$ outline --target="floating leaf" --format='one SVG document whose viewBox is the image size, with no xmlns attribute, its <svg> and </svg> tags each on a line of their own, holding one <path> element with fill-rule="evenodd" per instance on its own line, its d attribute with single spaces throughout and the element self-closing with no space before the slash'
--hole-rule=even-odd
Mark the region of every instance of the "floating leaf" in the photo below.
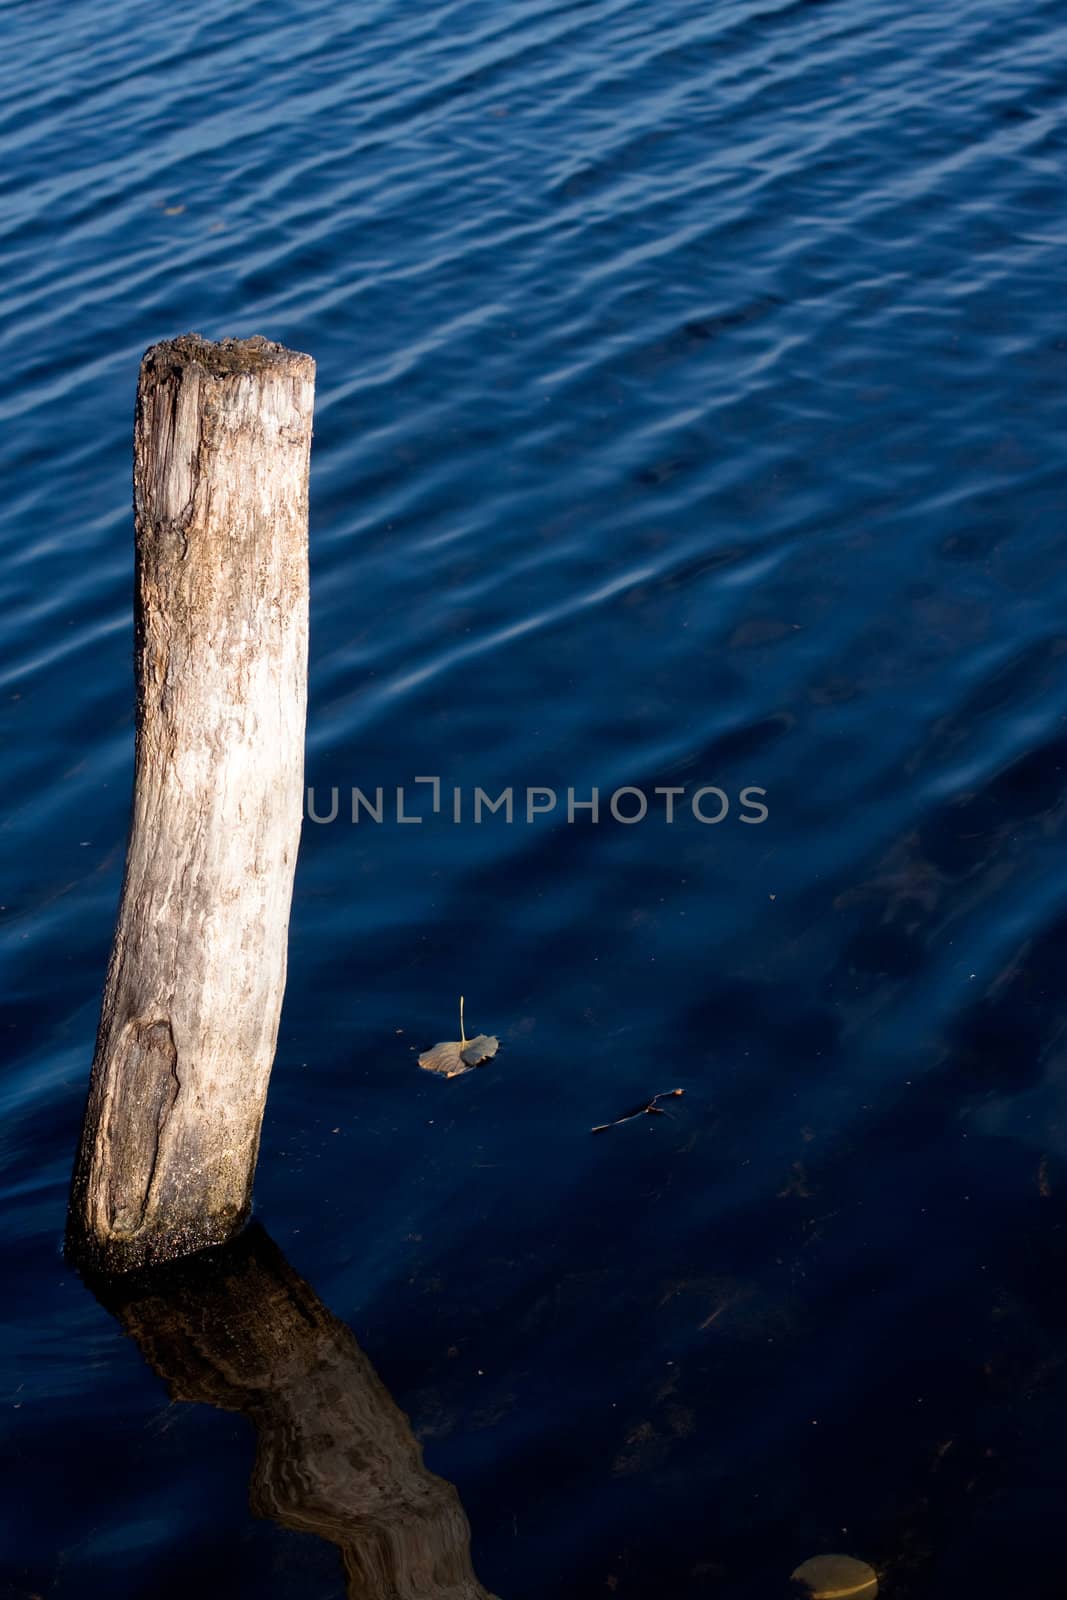
<svg viewBox="0 0 1067 1600">
<path fill-rule="evenodd" d="M 499 1040 L 494 1036 L 480 1034 L 469 1040 L 465 1036 L 463 1011 L 465 1002 L 461 996 L 460 1005 L 461 1040 L 439 1043 L 418 1056 L 418 1064 L 423 1069 L 436 1072 L 450 1078 L 471 1070 L 494 1056 L 499 1048 Z"/>
<path fill-rule="evenodd" d="M 448 1077 L 456 1076 L 470 1069 L 462 1060 L 462 1045 L 458 1042 L 441 1042 L 419 1055 L 417 1064 L 423 1069 L 436 1072 Z"/>
<path fill-rule="evenodd" d="M 497 1053 L 499 1046 L 499 1040 L 494 1036 L 480 1035 L 468 1042 L 461 1052 L 461 1057 L 467 1067 L 472 1068 L 491 1058 Z"/>
<path fill-rule="evenodd" d="M 864 1562 L 848 1556 L 837 1554 L 816 1556 L 806 1561 L 792 1573 L 793 1582 L 802 1586 L 805 1593 L 813 1600 L 874 1600 L 878 1593 L 878 1580 L 874 1569 Z"/>
<path fill-rule="evenodd" d="M 660 1092 L 647 1101 L 607 1123 L 593 1127 L 590 1131 L 595 1134 L 607 1131 L 611 1128 L 643 1115 L 669 1115 L 657 1104 L 661 1099 L 682 1096 L 685 1091 L 681 1088 L 676 1088 L 669 1091 Z"/>
</svg>

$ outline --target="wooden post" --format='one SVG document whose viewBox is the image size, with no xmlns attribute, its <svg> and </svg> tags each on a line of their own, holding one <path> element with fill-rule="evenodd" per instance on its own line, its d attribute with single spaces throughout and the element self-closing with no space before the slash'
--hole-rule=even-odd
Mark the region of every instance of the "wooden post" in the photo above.
<svg viewBox="0 0 1067 1600">
<path fill-rule="evenodd" d="M 249 1416 L 257 1431 L 257 1449 L 249 1493 L 254 1513 L 337 1544 L 343 1557 L 351 1600 L 493 1600 L 472 1571 L 469 1524 L 454 1486 L 427 1470 L 407 1417 L 396 1406 L 348 1327 L 334 1318 L 259 1226 L 253 1225 L 238 1240 L 189 1260 L 96 1285 L 101 1298 L 167 1384 L 172 1400 L 204 1402 Z"/>
<path fill-rule="evenodd" d="M 67 1241 L 75 1257 L 102 1271 L 123 1271 L 182 1255 L 231 1237 L 246 1220 L 285 981 L 287 928 L 302 812 L 307 646 L 307 492 L 314 381 L 314 361 L 260 338 L 214 344 L 189 334 L 149 349 L 141 366 L 134 445 L 136 750 L 133 810 L 124 880 L 71 1199 Z"/>
</svg>

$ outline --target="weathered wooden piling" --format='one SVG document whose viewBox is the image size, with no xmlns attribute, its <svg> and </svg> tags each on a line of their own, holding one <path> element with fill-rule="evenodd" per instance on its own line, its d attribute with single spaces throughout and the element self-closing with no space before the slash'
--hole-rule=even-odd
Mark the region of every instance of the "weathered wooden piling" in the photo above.
<svg viewBox="0 0 1067 1600">
<path fill-rule="evenodd" d="M 261 338 L 214 343 L 189 335 L 150 348 L 141 365 L 134 439 L 136 748 L 133 809 L 124 879 L 71 1198 L 67 1243 L 75 1256 L 104 1271 L 126 1271 L 222 1242 L 239 1230 L 247 1214 L 285 981 L 287 930 L 301 819 L 307 664 L 307 493 L 314 382 L 314 361 Z"/>
</svg>

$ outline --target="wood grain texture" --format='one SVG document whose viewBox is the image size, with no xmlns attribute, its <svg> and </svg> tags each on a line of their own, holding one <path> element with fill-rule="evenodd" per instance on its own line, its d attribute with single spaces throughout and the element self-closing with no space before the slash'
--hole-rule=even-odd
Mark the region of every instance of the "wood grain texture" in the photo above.
<svg viewBox="0 0 1067 1600">
<path fill-rule="evenodd" d="M 140 372 L 134 443 L 136 752 L 133 811 L 123 886 L 72 1193 L 68 1237 L 72 1252 L 101 1270 L 127 1270 L 221 1242 L 246 1220 L 285 981 L 288 922 L 302 811 L 308 615 L 307 497 L 314 380 L 313 360 L 259 338 L 213 344 L 189 334 L 147 351 Z"/>
<path fill-rule="evenodd" d="M 257 1450 L 249 1497 L 254 1513 L 337 1544 L 344 1562 L 349 1600 L 491 1600 L 471 1569 L 469 1524 L 454 1486 L 427 1470 L 408 1419 L 392 1399 L 349 1328 L 332 1315 L 257 1224 L 235 1241 L 191 1259 L 97 1285 L 99 1295 L 167 1384 L 172 1400 L 202 1402 L 248 1415 L 257 1430 Z"/>
</svg>

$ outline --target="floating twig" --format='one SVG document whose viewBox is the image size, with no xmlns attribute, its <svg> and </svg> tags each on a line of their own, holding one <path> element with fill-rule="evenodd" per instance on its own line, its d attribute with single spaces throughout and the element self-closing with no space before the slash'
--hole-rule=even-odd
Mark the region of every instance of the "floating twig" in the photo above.
<svg viewBox="0 0 1067 1600">
<path fill-rule="evenodd" d="M 655 1095 L 648 1101 L 629 1111 L 610 1122 L 592 1127 L 591 1132 L 595 1134 L 607 1131 L 613 1127 L 645 1115 L 670 1115 L 659 1107 L 658 1102 L 663 1099 L 681 1096 L 685 1091 L 681 1088 L 675 1088 Z"/>
</svg>

